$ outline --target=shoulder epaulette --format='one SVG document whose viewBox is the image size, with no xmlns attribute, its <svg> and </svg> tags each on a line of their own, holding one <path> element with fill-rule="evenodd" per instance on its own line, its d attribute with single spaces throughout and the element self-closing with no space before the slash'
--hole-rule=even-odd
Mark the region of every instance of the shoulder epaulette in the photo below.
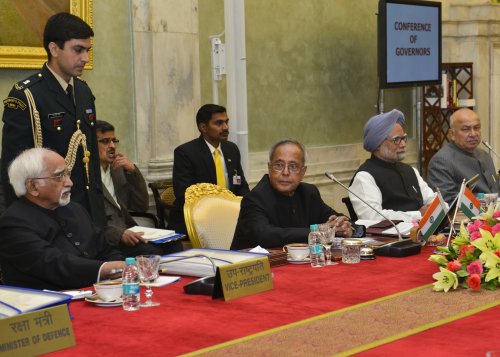
<svg viewBox="0 0 500 357">
<path fill-rule="evenodd" d="M 79 77 L 74 77 L 74 79 L 80 81 L 86 85 L 88 86 L 87 82 L 81 78 Z"/>
<path fill-rule="evenodd" d="M 18 90 L 23 90 L 26 88 L 28 88 L 34 84 L 42 80 L 42 74 L 43 73 L 39 72 L 19 82 L 15 83 L 14 87 Z"/>
</svg>

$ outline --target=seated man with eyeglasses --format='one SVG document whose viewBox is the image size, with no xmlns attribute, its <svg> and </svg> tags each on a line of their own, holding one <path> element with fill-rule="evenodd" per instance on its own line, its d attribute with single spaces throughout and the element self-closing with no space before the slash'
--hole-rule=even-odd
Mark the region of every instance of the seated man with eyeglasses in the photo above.
<svg viewBox="0 0 500 357">
<path fill-rule="evenodd" d="M 113 125 L 103 120 L 96 120 L 96 132 L 99 151 L 105 210 L 107 222 L 103 229 L 108 242 L 128 256 L 132 256 L 152 254 L 165 254 L 182 250 L 182 243 L 178 241 L 157 245 L 149 243 L 142 237 L 143 233 L 133 231 L 128 228 L 138 225 L 128 211 L 145 212 L 149 209 L 149 198 L 146 183 L 140 171 L 130 159 L 123 153 L 116 150 L 116 146 L 119 142 L 115 135 L 115 129 Z"/>
<path fill-rule="evenodd" d="M 24 151 L 12 161 L 8 169 L 8 175 L 18 199 L 12 203 L 0 218 L 0 260 L 4 282 L 9 285 L 40 289 L 63 290 L 89 286 L 100 279 L 120 277 L 121 271 L 125 266 L 122 254 L 110 247 L 102 233 L 94 224 L 88 212 L 82 205 L 70 201 L 71 191 L 73 184 L 64 158 L 54 151 L 42 148 L 33 148 Z"/>
<path fill-rule="evenodd" d="M 398 110 L 394 109 L 392 111 L 374 116 L 368 120 L 364 128 L 364 149 L 371 153 L 371 157 L 362 164 L 354 175 L 349 188 L 378 210 L 382 212 L 391 220 L 402 220 L 408 222 L 420 219 L 435 195 L 433 191 L 422 178 L 416 169 L 403 162 L 408 136 L 404 132 L 403 127 L 405 120 L 403 113 Z M 372 220 L 384 220 L 384 218 L 353 195 L 349 194 L 353 207 L 359 219 Z"/>
<path fill-rule="evenodd" d="M 323 201 L 319 191 L 315 185 L 301 182 L 307 169 L 305 147 L 296 140 L 286 139 L 280 141 L 273 145 L 269 153 L 268 174 L 265 174 L 258 184 L 243 198 L 240 212 L 231 249 L 239 249 L 252 248 L 258 245 L 265 248 L 279 247 L 292 243 L 306 243 L 310 229 L 310 225 L 328 222 L 335 222 L 338 234 L 350 238 L 353 234 L 353 227 L 347 217 L 336 212 Z M 364 233 L 362 227 L 356 227 L 356 236 L 360 236 Z"/>
</svg>

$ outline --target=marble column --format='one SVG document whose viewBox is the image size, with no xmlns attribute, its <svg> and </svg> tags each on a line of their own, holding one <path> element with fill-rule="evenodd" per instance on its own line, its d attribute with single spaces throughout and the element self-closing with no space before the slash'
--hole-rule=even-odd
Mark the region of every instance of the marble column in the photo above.
<svg viewBox="0 0 500 357">
<path fill-rule="evenodd" d="M 200 104 L 200 83 L 198 33 L 198 0 L 132 0 L 132 22 L 133 26 L 136 123 L 138 162 L 149 181 L 172 177 L 173 151 L 176 146 L 199 135 L 195 124 L 195 114 Z"/>
</svg>

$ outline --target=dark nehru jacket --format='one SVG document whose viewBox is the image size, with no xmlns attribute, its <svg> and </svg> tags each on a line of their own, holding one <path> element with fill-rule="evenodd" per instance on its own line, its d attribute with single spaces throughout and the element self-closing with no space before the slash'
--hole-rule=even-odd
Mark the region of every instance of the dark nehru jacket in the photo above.
<svg viewBox="0 0 500 357">
<path fill-rule="evenodd" d="M 323 202 L 318 188 L 312 184 L 300 183 L 292 197 L 286 196 L 274 190 L 270 183 L 269 175 L 265 174 L 258 184 L 243 199 L 236 229 L 231 248 L 235 250 L 254 247 L 258 245 L 265 248 L 279 247 L 291 243 L 306 243 L 311 224 L 325 223 L 331 215 L 342 216 Z M 352 234 L 359 237 L 364 234 L 363 226 L 352 226 L 358 229 Z"/>
<path fill-rule="evenodd" d="M 399 211 L 418 211 L 423 205 L 423 199 L 418 180 L 412 167 L 406 164 L 400 162 L 392 163 L 382 160 L 373 155 L 366 161 L 359 168 L 353 177 L 359 172 L 364 171 L 372 175 L 382 194 L 382 208 Z M 350 184 L 352 186 L 352 179 Z"/>
<path fill-rule="evenodd" d="M 105 261 L 123 260 L 123 256 L 109 246 L 101 231 L 94 226 L 87 211 L 79 204 L 71 202 L 67 205 L 51 210 L 39 206 L 22 197 L 12 204 L 0 218 L 0 261 L 5 284 L 38 289 L 45 289 L 58 290 L 79 288 L 92 285 L 97 279 L 97 275 L 100 267 Z"/>
</svg>

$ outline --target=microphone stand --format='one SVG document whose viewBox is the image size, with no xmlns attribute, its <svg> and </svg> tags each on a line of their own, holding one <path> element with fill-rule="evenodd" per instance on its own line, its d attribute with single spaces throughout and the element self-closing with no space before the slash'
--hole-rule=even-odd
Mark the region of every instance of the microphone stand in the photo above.
<svg viewBox="0 0 500 357">
<path fill-rule="evenodd" d="M 399 241 L 403 240 L 401 233 L 397 226 L 394 222 L 381 212 L 368 203 L 358 195 L 351 190 L 337 179 L 332 173 L 326 172 L 325 171 L 325 175 L 330 179 L 335 182 L 339 184 L 350 193 L 351 193 L 369 207 L 384 218 L 386 220 L 390 222 L 393 226 L 397 232 L 398 238 Z"/>
<path fill-rule="evenodd" d="M 212 258 L 206 255 L 200 254 L 195 255 L 180 257 L 174 257 L 163 260 L 165 258 L 162 257 L 163 262 L 160 263 L 160 268 L 164 269 L 168 269 L 167 266 L 169 263 L 179 261 L 185 260 L 196 257 L 200 257 L 207 258 L 211 263 L 214 274 L 215 275 L 211 276 L 203 277 L 185 285 L 184 288 L 185 293 L 189 294 L 202 295 L 213 295 L 215 280 L 216 271 L 217 267 Z"/>
<path fill-rule="evenodd" d="M 491 152 L 499 159 L 500 159 L 500 156 L 499 155 L 488 142 L 483 140 L 482 142 L 490 151 Z"/>
<path fill-rule="evenodd" d="M 420 253 L 421 245 L 412 241 L 409 239 L 403 239 L 400 231 L 394 222 L 385 215 L 363 199 L 343 184 L 331 173 L 325 171 L 325 175 L 331 180 L 339 184 L 346 190 L 351 193 L 369 207 L 377 213 L 381 215 L 384 219 L 390 222 L 397 232 L 398 236 L 398 240 L 394 242 L 389 243 L 376 247 L 372 247 L 376 252 L 376 254 L 385 256 L 396 257 L 402 257 L 416 254 Z"/>
</svg>

